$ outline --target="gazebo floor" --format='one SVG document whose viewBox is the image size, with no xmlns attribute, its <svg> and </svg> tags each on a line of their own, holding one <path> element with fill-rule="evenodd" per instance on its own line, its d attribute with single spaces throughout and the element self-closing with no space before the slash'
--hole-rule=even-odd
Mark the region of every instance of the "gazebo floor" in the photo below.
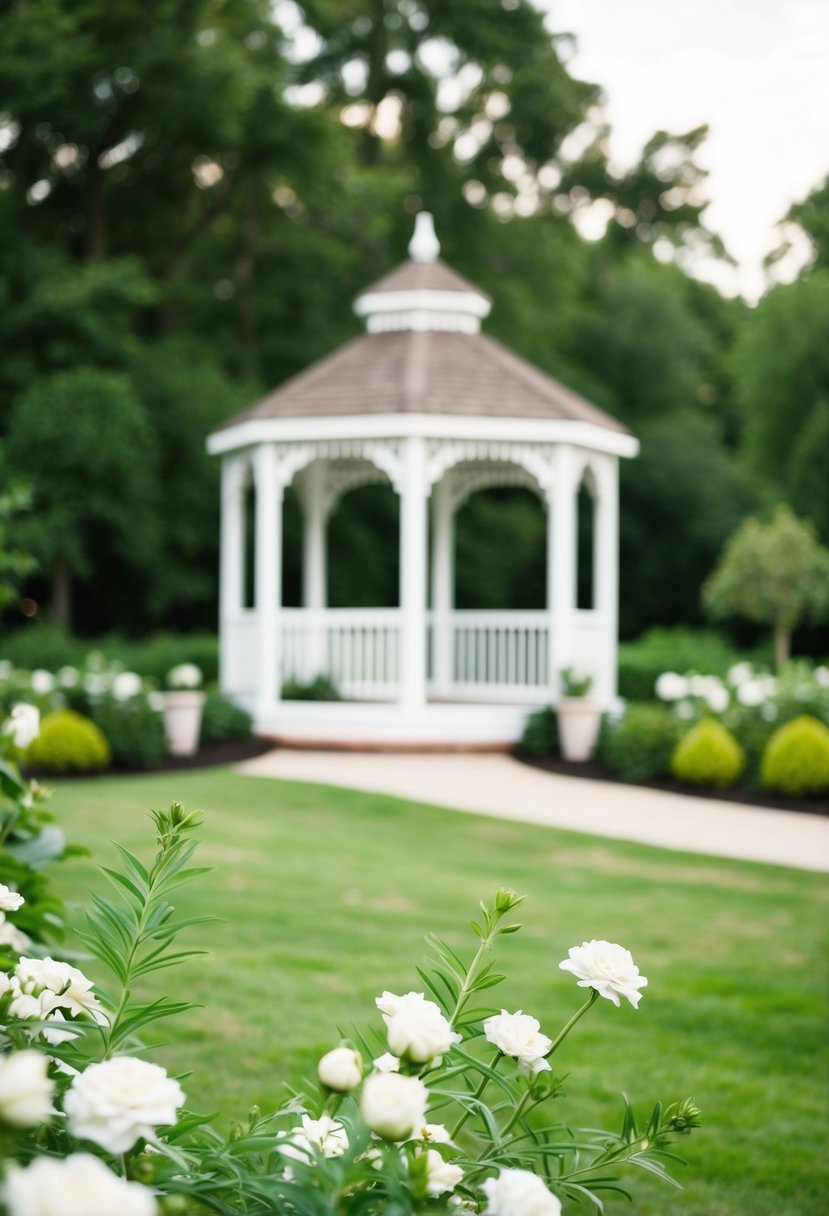
<svg viewBox="0 0 829 1216">
<path fill-rule="evenodd" d="M 412 708 L 386 702 L 312 702 L 288 701 L 277 703 L 265 713 L 254 713 L 254 729 L 261 737 L 291 746 L 377 750 L 508 750 L 520 739 L 526 718 L 538 706 L 530 704 L 484 704 L 442 700 L 428 702 L 424 707 Z"/>
</svg>

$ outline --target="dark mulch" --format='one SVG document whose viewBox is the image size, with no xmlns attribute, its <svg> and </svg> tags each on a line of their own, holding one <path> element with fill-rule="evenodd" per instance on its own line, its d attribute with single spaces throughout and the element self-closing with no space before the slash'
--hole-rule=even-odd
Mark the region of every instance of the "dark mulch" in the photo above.
<svg viewBox="0 0 829 1216">
<path fill-rule="evenodd" d="M 260 755 L 272 749 L 274 744 L 258 738 L 247 740 L 225 741 L 203 745 L 194 756 L 165 756 L 157 763 L 145 769 L 133 769 L 111 768 L 94 773 L 73 773 L 61 774 L 61 779 L 88 779 L 96 777 L 119 775 L 139 775 L 161 772 L 171 772 L 237 763 Z M 26 777 L 38 777 L 47 782 L 57 776 L 31 770 L 23 770 Z"/>
<path fill-rule="evenodd" d="M 671 779 L 642 782 L 624 781 L 608 766 L 597 760 L 581 763 L 569 762 L 551 757 L 534 757 L 516 750 L 515 758 L 524 763 L 543 770 L 574 777 L 639 786 L 708 799 L 714 799 L 779 810 L 789 810 L 829 816 L 829 803 L 824 796 L 794 799 L 759 789 L 743 789 L 717 790 L 697 787 Z"/>
</svg>

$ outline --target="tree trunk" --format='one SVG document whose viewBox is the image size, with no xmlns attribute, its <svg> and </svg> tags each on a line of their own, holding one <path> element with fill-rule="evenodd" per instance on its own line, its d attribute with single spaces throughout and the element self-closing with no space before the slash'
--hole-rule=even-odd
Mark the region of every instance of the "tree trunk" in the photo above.
<svg viewBox="0 0 829 1216">
<path fill-rule="evenodd" d="M 57 558 L 54 569 L 53 578 L 51 613 L 54 624 L 67 631 L 71 631 L 72 619 L 72 581 L 71 572 L 66 557 L 62 555 Z"/>
<path fill-rule="evenodd" d="M 791 630 L 783 624 L 779 622 L 775 625 L 774 638 L 774 649 L 776 669 L 779 673 L 789 661 L 791 650 Z"/>
</svg>

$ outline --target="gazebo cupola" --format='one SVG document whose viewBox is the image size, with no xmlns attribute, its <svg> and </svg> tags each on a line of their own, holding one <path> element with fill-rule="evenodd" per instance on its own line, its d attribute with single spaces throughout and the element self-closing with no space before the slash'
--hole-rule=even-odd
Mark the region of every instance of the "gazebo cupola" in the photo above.
<svg viewBox="0 0 829 1216">
<path fill-rule="evenodd" d="M 258 733 L 287 740 L 376 744 L 485 744 L 514 742 L 529 708 L 557 699 L 561 669 L 572 666 L 591 672 L 598 700 L 607 708 L 615 699 L 617 611 L 617 460 L 637 454 L 638 442 L 622 425 L 485 334 L 480 323 L 490 312 L 491 300 L 441 261 L 431 215 L 419 214 L 407 261 L 370 286 L 354 303 L 366 331 L 274 390 L 209 437 L 208 450 L 222 458 L 222 504 L 220 633 L 222 689 L 253 712 Z M 534 612 L 456 610 L 454 602 L 454 530 L 457 511 L 472 493 L 494 486 L 525 486 L 539 496 L 547 512 L 547 606 Z M 327 523 L 345 493 L 376 480 L 388 482 L 400 498 L 400 595 L 394 608 L 329 608 L 327 602 Z M 282 498 L 289 484 L 297 489 L 304 517 L 302 608 L 286 608 L 282 601 Z M 577 607 L 577 495 L 585 484 L 593 501 L 592 607 Z M 306 682 L 327 675 L 345 699 L 332 703 L 282 701 L 281 690 L 287 680 Z M 254 602 L 244 603 L 246 545 L 244 495 L 251 483 L 255 489 Z"/>
</svg>

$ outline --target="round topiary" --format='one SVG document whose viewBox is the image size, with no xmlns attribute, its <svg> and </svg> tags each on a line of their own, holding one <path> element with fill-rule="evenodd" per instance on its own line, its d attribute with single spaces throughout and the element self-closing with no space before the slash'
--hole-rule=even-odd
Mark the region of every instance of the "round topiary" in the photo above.
<svg viewBox="0 0 829 1216">
<path fill-rule="evenodd" d="M 91 772 L 107 767 L 111 756 L 109 744 L 100 729 L 89 719 L 71 710 L 62 709 L 51 713 L 42 719 L 40 733 L 24 754 L 24 764 L 29 769 L 52 773 Z"/>
<path fill-rule="evenodd" d="M 712 719 L 704 719 L 691 729 L 676 747 L 671 758 L 671 772 L 680 780 L 693 784 L 711 786 L 721 789 L 732 787 L 737 783 L 745 767 L 745 753 L 731 732 L 720 723 Z"/>
<path fill-rule="evenodd" d="M 761 781 L 765 787 L 778 790 L 790 796 L 801 796 L 829 790 L 829 729 L 817 719 L 808 715 L 801 715 L 778 729 L 770 738 L 764 751 L 761 764 Z"/>
</svg>

